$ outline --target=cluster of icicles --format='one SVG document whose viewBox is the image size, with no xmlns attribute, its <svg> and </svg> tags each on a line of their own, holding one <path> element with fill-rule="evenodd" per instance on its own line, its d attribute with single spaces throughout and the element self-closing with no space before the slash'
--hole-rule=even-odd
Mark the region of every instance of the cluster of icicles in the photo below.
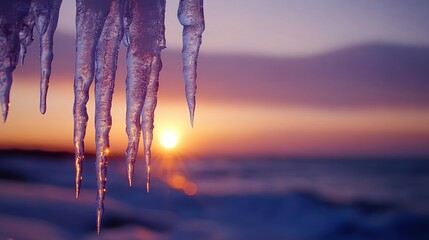
<svg viewBox="0 0 429 240">
<path fill-rule="evenodd" d="M 89 88 L 95 78 L 95 105 L 97 200 L 97 229 L 99 233 L 103 213 L 106 188 L 106 178 L 109 150 L 109 132 L 112 124 L 111 109 L 119 46 L 122 40 L 127 49 L 126 61 L 127 65 L 126 92 L 126 130 L 128 137 L 128 146 L 126 150 L 126 161 L 129 185 L 131 185 L 141 132 L 143 136 L 144 154 L 147 166 L 147 192 L 150 186 L 151 145 L 153 136 L 154 113 L 157 102 L 158 81 L 159 73 L 162 67 L 161 50 L 166 47 L 164 19 L 166 0 L 76 0 L 76 41 L 77 45 L 76 54 L 74 85 L 75 100 L 73 109 L 74 117 L 74 133 L 76 180 L 76 198 L 79 194 L 82 178 L 82 161 L 84 157 L 84 140 L 88 118 L 86 105 L 89 99 Z M 3 121 L 6 121 L 9 108 L 9 95 L 12 82 L 12 73 L 19 61 L 23 64 L 27 46 L 31 43 L 34 25 L 40 35 L 40 110 L 42 114 L 46 112 L 46 99 L 53 57 L 53 36 L 58 23 L 59 11 L 62 0 L 5 0 L 0 3 L 0 99 Z M 182 54 L 186 96 L 192 125 L 194 116 L 196 87 L 196 63 L 204 29 L 203 0 L 179 0 L 178 18 L 183 27 L 183 47 Z"/>
</svg>

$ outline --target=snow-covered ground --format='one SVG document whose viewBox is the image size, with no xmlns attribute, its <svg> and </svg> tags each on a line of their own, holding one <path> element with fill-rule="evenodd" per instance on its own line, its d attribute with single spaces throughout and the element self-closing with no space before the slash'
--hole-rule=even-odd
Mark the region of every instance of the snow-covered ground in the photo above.
<svg viewBox="0 0 429 240">
<path fill-rule="evenodd" d="M 97 238 L 95 207 L 95 178 L 94 159 L 89 157 L 84 160 L 82 191 L 78 200 L 74 195 L 74 155 L 38 152 L 0 151 L 0 239 L 245 239 L 347 239 L 429 239 L 429 190 L 424 186 L 429 180 L 429 161 L 422 159 L 289 159 L 263 157 L 238 159 L 218 158 L 199 160 L 176 160 L 175 167 L 164 163 L 165 159 L 154 159 L 154 178 L 150 194 L 145 192 L 144 164 L 140 161 L 136 168 L 135 184 L 132 188 L 128 187 L 124 159 L 110 159 L 109 166 L 105 212 L 102 225 L 101 238 Z M 194 187 L 187 190 L 185 182 Z"/>
</svg>

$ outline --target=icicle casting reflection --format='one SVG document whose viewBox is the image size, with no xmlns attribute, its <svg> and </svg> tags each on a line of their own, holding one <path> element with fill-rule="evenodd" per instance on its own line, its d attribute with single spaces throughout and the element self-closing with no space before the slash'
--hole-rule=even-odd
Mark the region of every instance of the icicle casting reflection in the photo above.
<svg viewBox="0 0 429 240">
<path fill-rule="evenodd" d="M 84 158 L 84 141 L 88 116 L 86 105 L 89 99 L 89 88 L 95 78 L 95 109 L 97 198 L 97 229 L 99 233 L 104 209 L 103 202 L 105 198 L 109 149 L 109 133 L 112 125 L 111 108 L 117 64 L 118 51 L 122 39 L 127 49 L 127 67 L 126 90 L 127 105 L 126 118 L 128 145 L 126 152 L 126 161 L 129 185 L 132 185 L 133 172 L 139 145 L 140 135 L 143 135 L 144 154 L 147 167 L 147 192 L 150 188 L 151 150 L 154 124 L 154 112 L 157 104 L 158 80 L 162 66 L 161 51 L 166 47 L 164 18 L 166 0 L 108 0 L 104 1 L 94 0 L 76 0 L 76 40 L 77 46 L 74 83 L 75 100 L 73 109 L 74 117 L 74 134 L 76 181 L 76 197 L 79 196 L 82 177 L 82 162 Z M 9 109 L 9 98 L 12 82 L 12 74 L 19 60 L 23 65 L 27 47 L 33 40 L 33 29 L 35 25 L 40 37 L 40 111 L 43 115 L 46 111 L 46 101 L 53 57 L 53 38 L 57 25 L 61 0 L 7 0 L 0 3 L 0 101 L 3 121 L 6 121 Z M 183 27 L 183 46 L 182 55 L 186 97 L 192 126 L 194 119 L 198 54 L 204 29 L 203 0 L 179 0 L 178 18 Z"/>
</svg>

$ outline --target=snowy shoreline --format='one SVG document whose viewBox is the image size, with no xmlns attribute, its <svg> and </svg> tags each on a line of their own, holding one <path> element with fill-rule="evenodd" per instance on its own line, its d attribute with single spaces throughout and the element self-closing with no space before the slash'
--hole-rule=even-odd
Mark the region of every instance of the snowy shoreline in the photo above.
<svg viewBox="0 0 429 240">
<path fill-rule="evenodd" d="M 395 200 L 388 191 L 390 185 L 383 186 L 385 200 L 370 200 L 371 193 L 368 189 L 367 197 L 355 185 L 353 177 L 362 177 L 361 182 L 369 181 L 375 189 L 380 183 L 393 181 L 390 175 L 404 174 L 399 180 L 410 183 L 416 180 L 419 174 L 415 169 L 420 169 L 420 176 L 427 176 L 427 161 L 410 162 L 397 169 L 380 161 L 385 172 L 377 172 L 373 162 L 368 172 L 366 161 L 340 163 L 333 161 L 304 161 L 256 160 L 235 160 L 203 161 L 188 163 L 187 176 L 198 185 L 198 193 L 191 197 L 169 186 L 160 178 L 155 176 L 151 193 L 147 194 L 144 189 L 145 179 L 144 173 L 136 176 L 136 186 L 128 188 L 124 163 L 119 161 L 111 161 L 108 176 L 105 218 L 103 222 L 101 235 L 103 239 L 125 238 L 130 239 L 334 239 L 427 239 L 429 235 L 429 213 L 412 211 L 405 207 L 395 204 L 403 194 L 400 186 Z M 0 238 L 29 239 L 97 239 L 94 216 L 95 186 L 94 159 L 90 157 L 84 161 L 84 176 L 86 180 L 79 199 L 74 199 L 74 181 L 73 156 L 66 153 L 55 153 L 2 150 L 0 156 Z M 307 180 L 311 183 L 322 180 L 322 186 L 328 187 L 332 185 L 329 175 L 335 175 L 336 184 L 342 184 L 356 192 L 347 200 L 336 199 L 334 193 L 329 197 L 329 191 L 323 193 L 324 189 L 310 188 L 302 181 Z M 344 167 L 351 165 L 357 176 L 350 175 Z M 428 193 L 415 188 L 416 192 L 424 196 Z M 342 180 L 342 174 L 349 175 L 348 181 Z M 346 194 L 342 187 L 338 185 L 341 194 Z M 327 169 L 333 170 L 336 174 L 329 173 Z M 145 167 L 142 162 L 136 167 Z"/>
</svg>

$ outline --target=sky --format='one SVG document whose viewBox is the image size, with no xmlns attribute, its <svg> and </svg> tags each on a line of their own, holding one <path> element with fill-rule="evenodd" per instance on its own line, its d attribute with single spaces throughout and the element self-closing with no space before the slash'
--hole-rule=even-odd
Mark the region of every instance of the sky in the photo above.
<svg viewBox="0 0 429 240">
<path fill-rule="evenodd" d="M 181 27 L 176 18 L 177 1 L 167 0 L 166 25 L 167 48 L 163 53 L 163 68 L 160 78 L 159 103 L 156 111 L 154 151 L 164 151 L 158 141 L 163 131 L 174 130 L 179 136 L 177 151 L 187 156 L 210 155 L 251 155 L 255 154 L 321 156 L 429 156 L 429 100 L 426 95 L 429 89 L 429 27 L 429 2 L 414 0 L 373 1 L 369 0 L 353 1 L 334 0 L 318 1 L 303 0 L 297 1 L 214 0 L 205 2 L 206 27 L 198 65 L 198 83 L 197 106 L 194 129 L 190 127 L 181 76 L 180 50 L 181 44 Z M 74 16 L 75 12 L 74 1 L 63 1 L 54 49 L 54 68 L 49 89 L 47 114 L 41 115 L 38 111 L 38 47 L 35 41 L 30 48 L 26 64 L 15 71 L 11 95 L 11 106 L 8 121 L 0 124 L 0 148 L 14 148 L 68 151 L 72 150 L 73 120 Z M 125 76 L 124 51 L 120 54 L 112 114 L 111 149 L 114 154 L 123 155 L 126 147 L 124 80 Z M 93 98 L 91 94 L 88 112 L 90 116 L 86 139 L 87 151 L 94 151 Z"/>
<path fill-rule="evenodd" d="M 342 47 L 369 42 L 385 42 L 418 45 L 429 45 L 429 30 L 426 25 L 429 20 L 429 2 L 424 0 L 395 0 L 383 1 L 363 0 L 355 1 L 333 0 L 316 1 L 312 0 L 270 0 L 266 1 L 252 0 L 206 0 L 204 3 L 205 9 L 206 29 L 204 35 L 204 53 L 231 53 L 273 55 L 277 56 L 292 55 L 311 55 L 317 53 L 325 52 Z M 166 21 L 166 35 L 169 48 L 181 48 L 181 28 L 176 16 L 179 1 L 173 0 L 167 0 Z M 74 1 L 64 1 L 62 5 L 58 31 L 74 33 L 75 29 L 74 20 L 75 9 Z"/>
</svg>

